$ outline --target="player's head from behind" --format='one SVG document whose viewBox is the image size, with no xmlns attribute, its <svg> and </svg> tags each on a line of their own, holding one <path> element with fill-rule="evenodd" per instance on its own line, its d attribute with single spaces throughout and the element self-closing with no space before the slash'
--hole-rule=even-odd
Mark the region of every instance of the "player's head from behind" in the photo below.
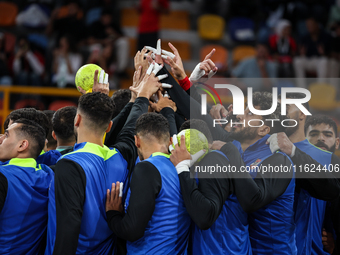
<svg viewBox="0 0 340 255">
<path fill-rule="evenodd" d="M 251 144 L 262 138 L 266 135 L 284 131 L 284 129 L 281 125 L 281 121 L 284 116 L 281 116 L 281 106 L 279 102 L 277 104 L 276 110 L 272 113 L 268 115 L 257 115 L 251 112 L 247 106 L 243 115 L 236 115 L 238 125 L 233 122 L 231 134 L 231 138 L 238 141 L 242 143 L 245 142 Z M 271 108 L 273 102 L 272 98 L 272 94 L 268 92 L 256 92 L 252 94 L 253 101 L 253 105 L 256 110 L 267 110 Z M 270 119 L 275 119 L 280 121 L 270 121 Z"/>
<path fill-rule="evenodd" d="M 187 129 L 195 129 L 199 131 L 204 134 L 208 141 L 208 142 L 210 146 L 213 142 L 213 138 L 210 130 L 206 122 L 202 120 L 198 119 L 192 119 L 185 121 L 181 126 L 179 131 L 181 131 Z"/>
<path fill-rule="evenodd" d="M 146 159 L 151 156 L 151 153 L 158 152 L 168 153 L 168 148 L 171 143 L 170 132 L 170 127 L 168 122 L 166 118 L 160 114 L 154 113 L 144 113 L 138 118 L 136 122 L 135 137 L 135 142 L 140 160 Z"/>
<path fill-rule="evenodd" d="M 331 152 L 335 152 L 335 150 L 339 148 L 339 138 L 337 135 L 337 125 L 333 119 L 325 115 L 317 115 L 315 116 L 309 116 L 306 121 L 305 126 L 305 132 L 306 136 L 310 143 L 320 148 Z"/>
<path fill-rule="evenodd" d="M 58 142 L 58 146 L 73 146 L 76 141 L 76 135 L 74 131 L 74 120 L 77 113 L 77 108 L 73 106 L 66 106 L 56 111 L 53 116 L 52 121 L 53 128 L 52 135 L 57 142 Z"/>
<path fill-rule="evenodd" d="M 294 104 L 287 104 L 286 107 L 286 113 L 287 119 L 296 120 L 294 121 L 290 121 L 285 124 L 290 127 L 285 127 L 285 133 L 286 133 L 288 137 L 294 134 L 300 130 L 303 132 L 306 119 L 307 116 Z M 301 99 L 305 98 L 305 94 L 301 93 L 287 93 L 287 98 L 290 99 Z M 309 106 L 308 102 L 301 104 L 308 110 L 309 110 Z"/>
<path fill-rule="evenodd" d="M 130 101 L 131 97 L 131 91 L 128 89 L 120 89 L 113 93 L 112 98 L 115 107 L 114 112 L 112 118 L 116 117 L 123 109 L 128 102 Z"/>
<path fill-rule="evenodd" d="M 105 132 L 109 132 L 111 128 L 112 124 L 111 119 L 114 108 L 113 102 L 111 98 L 105 94 L 98 92 L 93 93 L 89 93 L 82 95 L 79 99 L 78 103 L 78 107 L 76 116 L 74 120 L 74 130 L 77 135 L 81 132 L 99 137 L 103 136 Z"/>
<path fill-rule="evenodd" d="M 12 123 L 19 119 L 27 119 L 32 121 L 38 124 L 44 129 L 46 136 L 46 138 L 50 128 L 50 122 L 48 118 L 44 113 L 33 108 L 23 108 L 12 111 L 9 115 L 8 115 L 4 123 L 4 127 L 5 131 Z"/>
<path fill-rule="evenodd" d="M 56 149 L 57 145 L 57 141 L 53 138 L 52 134 L 53 128 L 52 123 L 52 119 L 55 112 L 56 111 L 50 110 L 46 110 L 42 112 L 48 117 L 49 123 L 49 130 L 47 136 L 48 143 L 46 145 L 44 149 L 45 151 L 52 150 Z"/>
<path fill-rule="evenodd" d="M 4 162 L 14 158 L 37 158 L 40 154 L 43 149 L 45 144 L 46 134 L 44 129 L 38 124 L 33 121 L 26 119 L 18 119 L 13 122 L 5 131 L 4 135 L 0 139 L 0 161 Z"/>
</svg>

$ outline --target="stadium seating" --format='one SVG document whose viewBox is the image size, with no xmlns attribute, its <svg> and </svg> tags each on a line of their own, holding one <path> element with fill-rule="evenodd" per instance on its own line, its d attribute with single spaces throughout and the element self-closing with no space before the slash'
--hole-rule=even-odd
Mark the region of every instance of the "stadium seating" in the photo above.
<svg viewBox="0 0 340 255">
<path fill-rule="evenodd" d="M 59 100 L 52 102 L 49 106 L 48 110 L 56 111 L 61 108 L 68 106 L 73 106 L 77 107 L 77 106 L 74 102 L 66 100 Z"/>
<path fill-rule="evenodd" d="M 218 40 L 222 39 L 224 32 L 225 27 L 225 23 L 224 19 L 219 16 L 215 15 L 207 14 L 208 15 L 203 15 L 199 17 L 198 22 L 198 31 L 199 35 L 202 39 L 211 40 Z"/>
<path fill-rule="evenodd" d="M 202 46 L 200 53 L 200 60 L 203 61 L 206 55 L 210 53 L 213 48 L 217 49 L 216 50 L 215 54 L 211 57 L 211 59 L 216 65 L 219 69 L 227 65 L 228 58 L 229 54 L 228 50 L 224 47 L 220 45 L 207 45 L 203 47 Z"/>
<path fill-rule="evenodd" d="M 186 11 L 170 11 L 170 13 L 168 14 L 161 15 L 160 26 L 161 29 L 168 29 L 185 30 L 189 30 L 190 28 L 190 24 L 189 13 Z"/>
<path fill-rule="evenodd" d="M 310 107 L 316 109 L 314 110 L 327 111 L 333 110 L 338 106 L 338 102 L 336 102 L 336 88 L 333 86 L 329 84 L 323 83 L 314 83 L 309 86 L 308 90 L 310 91 L 311 95 L 311 99 L 309 102 Z"/>
<path fill-rule="evenodd" d="M 233 18 L 229 21 L 228 26 L 229 24 L 229 31 L 231 39 L 236 42 L 250 42 L 255 40 L 254 28 L 255 26 L 254 22 L 250 19 L 242 17 L 237 17 L 239 18 Z"/>
<path fill-rule="evenodd" d="M 11 26 L 15 25 L 15 19 L 18 13 L 18 9 L 16 5 L 10 2 L 0 2 L 0 26 Z"/>
</svg>

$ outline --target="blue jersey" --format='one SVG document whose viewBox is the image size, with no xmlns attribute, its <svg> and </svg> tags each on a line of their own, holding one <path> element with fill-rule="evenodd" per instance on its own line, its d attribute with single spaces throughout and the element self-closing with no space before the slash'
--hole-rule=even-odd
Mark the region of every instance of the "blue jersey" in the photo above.
<svg viewBox="0 0 340 255">
<path fill-rule="evenodd" d="M 193 227 L 192 238 L 192 250 L 193 254 L 231 254 L 248 255 L 252 254 L 248 229 L 248 215 L 242 208 L 238 201 L 236 196 L 232 193 L 225 202 L 219 216 L 211 227 L 206 230 L 201 230 L 195 223 Z M 226 157 L 221 151 L 214 151 Z"/>
<path fill-rule="evenodd" d="M 152 216 L 146 227 L 143 237 L 133 242 L 127 242 L 127 254 L 187 254 L 188 238 L 191 220 L 189 215 L 186 210 L 180 188 L 180 184 L 176 168 L 174 166 L 171 162 L 168 155 L 161 153 L 153 153 L 148 159 L 144 160 L 149 162 L 157 168 L 161 177 L 162 186 L 155 200 L 155 208 Z M 128 210 L 131 189 L 129 189 L 126 201 L 126 207 Z"/>
<path fill-rule="evenodd" d="M 106 219 L 106 212 L 105 208 L 106 194 L 107 189 L 111 189 L 111 185 L 117 181 L 125 183 L 128 175 L 127 163 L 118 150 L 109 148 L 90 143 L 75 144 L 74 151 L 61 157 L 73 161 L 79 164 L 84 171 L 86 178 L 85 201 L 83 207 L 82 219 L 76 254 L 112 254 L 114 250 L 116 238 L 113 233 L 109 228 Z M 49 197 L 49 209 L 47 244 L 45 254 L 53 254 L 56 233 L 56 212 L 55 197 L 54 180 L 51 186 Z"/>
<path fill-rule="evenodd" d="M 55 150 L 51 150 L 46 152 L 42 151 L 42 152 L 38 157 L 36 161 L 37 161 L 37 164 L 44 164 L 48 166 L 51 166 L 56 164 L 58 160 L 62 155 L 59 151 Z"/>
<path fill-rule="evenodd" d="M 301 188 L 300 193 L 295 193 L 295 212 L 296 234 L 298 254 L 308 255 L 330 254 L 323 250 L 322 237 L 322 232 L 327 202 L 325 201 L 314 198 L 305 190 Z M 315 160 L 323 166 L 331 164 L 332 153 L 323 150 L 313 145 L 306 139 L 298 143 L 294 143 L 297 148 L 309 155 Z"/>
<path fill-rule="evenodd" d="M 0 214 L 0 254 L 37 254 L 41 251 L 46 232 L 47 225 L 48 195 L 48 190 L 54 174 L 51 169 L 44 165 L 37 166 L 35 159 L 29 158 L 24 159 L 18 158 L 14 158 L 0 166 L 0 171 L 6 178 L 8 183 L 7 196 L 2 210 Z"/>
<path fill-rule="evenodd" d="M 293 177 L 284 193 L 269 204 L 253 213 L 249 214 L 249 232 L 253 254 L 285 254 L 289 255 L 296 254 L 297 252 L 295 237 L 294 206 L 295 177 L 293 174 Z M 246 165 L 250 167 L 260 166 L 266 158 L 270 157 L 272 153 L 266 142 L 270 135 L 267 135 L 251 145 L 243 152 L 237 141 L 233 142 L 238 148 Z M 251 172 L 252 177 L 255 179 L 257 172 Z"/>
</svg>

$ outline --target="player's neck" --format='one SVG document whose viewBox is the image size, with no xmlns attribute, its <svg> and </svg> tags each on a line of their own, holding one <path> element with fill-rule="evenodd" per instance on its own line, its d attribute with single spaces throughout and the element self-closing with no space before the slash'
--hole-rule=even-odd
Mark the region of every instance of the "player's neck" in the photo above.
<svg viewBox="0 0 340 255">
<path fill-rule="evenodd" d="M 150 157 L 153 153 L 160 152 L 166 154 L 168 154 L 168 149 L 165 145 L 156 143 L 154 143 L 149 145 L 145 148 L 143 148 L 143 155 L 144 159 L 146 159 Z"/>
<path fill-rule="evenodd" d="M 89 142 L 90 143 L 96 144 L 102 146 L 103 146 L 103 136 L 97 134 L 93 132 L 82 132 L 79 130 L 78 129 L 77 143 Z"/>
<path fill-rule="evenodd" d="M 64 146 L 74 146 L 74 145 L 76 141 L 75 140 L 71 142 L 67 141 L 65 141 L 57 140 L 57 147 Z"/>
<path fill-rule="evenodd" d="M 301 141 L 305 140 L 306 136 L 305 138 L 304 127 L 304 125 L 300 125 L 298 129 L 294 133 L 289 136 L 290 141 L 293 143 L 301 142 Z"/>
<path fill-rule="evenodd" d="M 252 139 L 250 140 L 246 140 L 241 142 L 241 145 L 243 152 L 251 145 L 253 144 L 260 139 L 261 139 L 261 137 L 259 138 Z"/>
</svg>

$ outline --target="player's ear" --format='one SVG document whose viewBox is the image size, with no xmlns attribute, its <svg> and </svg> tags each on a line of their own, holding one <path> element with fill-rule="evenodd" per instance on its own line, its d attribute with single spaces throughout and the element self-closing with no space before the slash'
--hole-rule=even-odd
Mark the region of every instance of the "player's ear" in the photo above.
<svg viewBox="0 0 340 255">
<path fill-rule="evenodd" d="M 81 114 L 80 116 L 78 112 L 77 114 L 74 121 L 74 125 L 75 127 L 79 127 L 82 117 Z"/>
<path fill-rule="evenodd" d="M 299 111 L 299 118 L 301 121 L 306 120 L 307 116 L 301 111 Z"/>
<path fill-rule="evenodd" d="M 136 135 L 134 136 L 135 140 L 135 144 L 137 148 L 140 148 L 140 137 Z"/>
<path fill-rule="evenodd" d="M 113 123 L 114 122 L 110 121 L 109 125 L 106 131 L 105 132 L 107 133 L 111 130 Z"/>
<path fill-rule="evenodd" d="M 173 139 L 170 135 L 170 138 L 168 146 L 172 145 L 173 143 Z"/>
<path fill-rule="evenodd" d="M 270 127 L 266 126 L 268 125 L 264 125 L 258 128 L 258 135 L 262 137 L 263 137 L 268 134 L 269 134 L 270 130 Z"/>
<path fill-rule="evenodd" d="M 52 131 L 52 137 L 55 138 L 53 139 L 57 141 L 57 139 L 54 131 Z"/>
<path fill-rule="evenodd" d="M 27 148 L 28 150 L 29 144 L 28 140 L 21 140 L 18 144 L 18 152 L 22 152 L 26 150 Z"/>
</svg>

